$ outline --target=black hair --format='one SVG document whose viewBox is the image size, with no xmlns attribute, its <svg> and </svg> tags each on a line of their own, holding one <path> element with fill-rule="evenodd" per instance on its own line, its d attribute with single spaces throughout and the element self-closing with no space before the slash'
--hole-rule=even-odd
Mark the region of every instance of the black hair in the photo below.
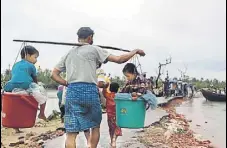
<svg viewBox="0 0 227 148">
<path fill-rule="evenodd" d="M 114 82 L 113 81 L 110 85 L 110 91 L 116 93 L 118 92 L 119 87 L 120 87 L 118 83 Z"/>
<path fill-rule="evenodd" d="M 39 54 L 38 50 L 32 46 L 28 45 L 27 45 L 23 47 L 23 50 L 22 48 L 20 55 L 21 53 L 21 58 L 24 59 L 28 53 L 29 55 L 38 54 Z"/>
<path fill-rule="evenodd" d="M 77 34 L 79 39 L 85 39 L 90 36 L 92 36 L 93 38 L 94 32 L 90 27 L 82 27 L 78 30 Z"/>
<path fill-rule="evenodd" d="M 139 72 L 138 72 L 136 67 L 135 64 L 131 63 L 127 63 L 124 67 L 122 71 L 124 73 L 137 74 L 139 74 Z"/>
</svg>

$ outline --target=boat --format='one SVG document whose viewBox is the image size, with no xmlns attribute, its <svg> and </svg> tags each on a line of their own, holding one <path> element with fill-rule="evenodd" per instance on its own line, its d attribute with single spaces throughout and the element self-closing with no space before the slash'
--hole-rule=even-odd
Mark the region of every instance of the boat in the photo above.
<svg viewBox="0 0 227 148">
<path fill-rule="evenodd" d="M 224 94 L 220 94 L 208 91 L 202 89 L 201 91 L 203 95 L 206 99 L 206 100 L 220 102 L 226 102 L 226 95 Z"/>
</svg>

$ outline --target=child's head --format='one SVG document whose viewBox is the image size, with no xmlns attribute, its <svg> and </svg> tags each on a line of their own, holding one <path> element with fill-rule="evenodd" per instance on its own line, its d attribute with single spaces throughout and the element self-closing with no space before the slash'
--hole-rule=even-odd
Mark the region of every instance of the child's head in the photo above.
<svg viewBox="0 0 227 148">
<path fill-rule="evenodd" d="M 123 69 L 122 71 L 125 76 L 126 76 L 127 80 L 131 81 L 135 79 L 138 74 L 139 74 L 136 67 L 133 63 L 127 63 Z"/>
<path fill-rule="evenodd" d="M 110 91 L 116 93 L 118 92 L 119 88 L 119 84 L 115 82 L 112 82 L 110 85 Z"/>
<path fill-rule="evenodd" d="M 26 60 L 30 62 L 31 63 L 35 64 L 37 62 L 37 58 L 39 55 L 39 54 L 38 50 L 33 47 L 33 46 L 28 45 L 24 47 L 21 51 L 21 58 Z"/>
</svg>

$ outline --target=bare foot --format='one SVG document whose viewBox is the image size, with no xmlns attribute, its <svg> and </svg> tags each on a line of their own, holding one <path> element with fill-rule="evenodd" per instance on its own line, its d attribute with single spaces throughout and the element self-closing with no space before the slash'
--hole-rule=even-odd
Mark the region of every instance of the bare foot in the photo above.
<svg viewBox="0 0 227 148">
<path fill-rule="evenodd" d="M 111 148 L 116 148 L 116 138 L 113 138 L 111 144 Z"/>
<path fill-rule="evenodd" d="M 45 115 L 43 114 L 39 114 L 38 117 L 39 119 L 43 119 L 44 121 L 48 121 Z"/>
<path fill-rule="evenodd" d="M 87 148 L 90 148 L 91 147 L 89 142 L 87 145 Z"/>
</svg>

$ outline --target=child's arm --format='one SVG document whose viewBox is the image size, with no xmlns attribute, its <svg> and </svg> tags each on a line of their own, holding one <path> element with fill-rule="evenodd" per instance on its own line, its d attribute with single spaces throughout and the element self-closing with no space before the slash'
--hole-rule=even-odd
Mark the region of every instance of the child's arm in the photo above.
<svg viewBox="0 0 227 148">
<path fill-rule="evenodd" d="M 107 98 L 107 92 L 108 94 L 107 89 L 109 85 L 109 83 L 105 84 L 104 83 L 103 91 L 102 92 L 104 97 Z"/>
<path fill-rule="evenodd" d="M 128 81 L 120 91 L 122 93 L 130 93 L 132 91 L 130 90 L 131 88 L 129 84 L 129 83 Z"/>
<path fill-rule="evenodd" d="M 35 83 L 38 83 L 37 76 L 33 76 L 35 77 L 32 76 L 33 80 Z"/>
<path fill-rule="evenodd" d="M 34 65 L 32 65 L 31 70 L 31 76 L 33 80 L 33 82 L 38 83 L 37 76 L 37 71 Z"/>
</svg>

